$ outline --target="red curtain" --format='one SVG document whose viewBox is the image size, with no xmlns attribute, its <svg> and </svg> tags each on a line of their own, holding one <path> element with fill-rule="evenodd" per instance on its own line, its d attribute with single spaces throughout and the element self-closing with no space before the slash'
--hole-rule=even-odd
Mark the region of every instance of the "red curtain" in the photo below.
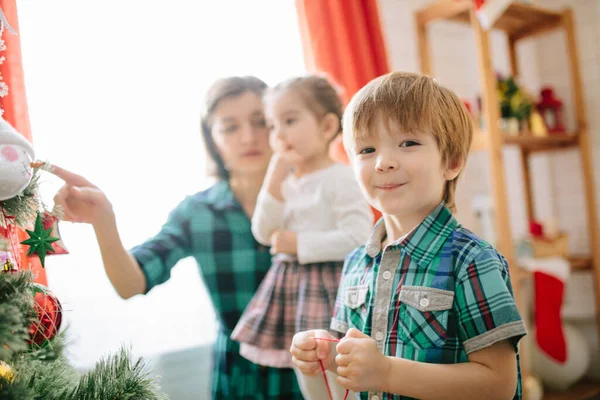
<svg viewBox="0 0 600 400">
<path fill-rule="evenodd" d="M 344 89 L 343 99 L 346 104 L 359 89 L 371 80 L 390 71 L 384 37 L 382 31 L 377 0 L 296 0 L 305 61 L 308 71 L 325 73 Z M 348 162 L 340 136 L 332 146 L 332 156 L 340 162 Z M 379 211 L 373 210 L 376 218 L 380 216 Z"/>
<path fill-rule="evenodd" d="M 3 80 L 8 86 L 8 95 L 0 98 L 0 105 L 4 111 L 3 118 L 31 142 L 32 138 L 27 104 L 21 50 L 16 0 L 0 0 L 0 6 L 8 22 L 17 33 L 16 35 L 12 33 L 5 27 L 1 38 L 5 41 L 6 49 L 0 53 L 5 59 L 0 66 L 0 73 Z M 47 279 L 45 271 L 36 257 L 26 257 L 27 250 L 25 246 L 20 246 L 20 260 L 21 268 L 31 268 L 37 275 L 36 282 L 47 285 Z M 27 234 L 19 229 L 19 242 L 28 238 Z"/>
</svg>

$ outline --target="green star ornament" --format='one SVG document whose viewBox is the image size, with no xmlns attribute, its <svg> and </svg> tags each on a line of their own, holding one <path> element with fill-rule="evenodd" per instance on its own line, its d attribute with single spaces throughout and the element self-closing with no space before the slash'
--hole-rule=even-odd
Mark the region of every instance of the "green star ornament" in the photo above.
<svg viewBox="0 0 600 400">
<path fill-rule="evenodd" d="M 30 246 L 27 255 L 37 254 L 40 260 L 42 267 L 45 267 L 44 263 L 47 252 L 56 252 L 52 246 L 52 243 L 60 239 L 49 235 L 52 233 L 52 227 L 45 229 L 43 223 L 40 213 L 38 211 L 33 231 L 26 230 L 30 238 L 20 243 Z"/>
</svg>

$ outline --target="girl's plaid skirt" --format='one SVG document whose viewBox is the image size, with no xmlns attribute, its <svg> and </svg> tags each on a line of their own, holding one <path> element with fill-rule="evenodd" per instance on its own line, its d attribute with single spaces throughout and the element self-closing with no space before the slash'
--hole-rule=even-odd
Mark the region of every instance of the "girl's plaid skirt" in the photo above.
<svg viewBox="0 0 600 400">
<path fill-rule="evenodd" d="M 343 262 L 328 262 L 308 264 L 299 264 L 295 258 L 278 255 L 273 258 L 273 263 L 254 296 L 242 315 L 231 336 L 233 340 L 240 342 L 240 352 L 244 357 L 257 364 L 272 367 L 283 368 L 292 367 L 291 356 L 289 351 L 294 334 L 301 331 L 316 329 L 328 329 L 332 318 L 337 291 L 341 277 Z"/>
</svg>

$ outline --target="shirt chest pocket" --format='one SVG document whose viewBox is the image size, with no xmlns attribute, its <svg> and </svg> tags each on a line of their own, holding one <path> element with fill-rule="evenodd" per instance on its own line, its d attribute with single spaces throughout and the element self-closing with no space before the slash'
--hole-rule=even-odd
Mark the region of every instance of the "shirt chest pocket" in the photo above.
<svg viewBox="0 0 600 400">
<path fill-rule="evenodd" d="M 402 286 L 399 296 L 400 304 L 398 323 L 398 335 L 403 344 L 419 349 L 439 348 L 444 345 L 448 335 L 448 318 L 454 302 L 454 292 L 440 289 L 422 286 Z"/>
<path fill-rule="evenodd" d="M 344 305 L 353 310 L 355 310 L 364 306 L 367 300 L 368 289 L 369 289 L 368 285 L 364 284 L 365 285 L 350 286 L 346 287 L 344 293 Z"/>
</svg>

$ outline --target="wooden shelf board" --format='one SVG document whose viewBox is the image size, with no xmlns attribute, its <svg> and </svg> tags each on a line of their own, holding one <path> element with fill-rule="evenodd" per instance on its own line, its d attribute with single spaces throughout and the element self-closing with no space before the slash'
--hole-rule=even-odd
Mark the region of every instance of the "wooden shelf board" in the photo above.
<svg viewBox="0 0 600 400">
<path fill-rule="evenodd" d="M 516 40 L 553 30 L 561 26 L 562 22 L 562 13 L 546 9 L 536 5 L 532 5 L 512 2 L 505 10 L 492 27 L 504 31 L 509 36 Z M 471 1 L 440 0 L 429 5 L 418 11 L 417 16 L 418 23 L 425 24 L 437 20 L 450 20 L 470 24 L 470 10 L 473 5 Z"/>
<path fill-rule="evenodd" d="M 473 5 L 472 0 L 442 0 L 433 3 L 417 11 L 416 16 L 418 23 L 423 25 L 437 20 L 449 20 L 453 19 L 459 15 L 467 15 L 467 23 L 469 20 L 469 11 Z"/>
<path fill-rule="evenodd" d="M 593 266 L 592 258 L 591 256 L 573 255 L 567 258 L 571 265 L 571 271 L 580 271 L 591 270 Z M 528 269 L 524 268 L 520 266 L 517 266 L 516 271 L 517 276 L 513 278 L 517 281 L 524 281 L 530 279 L 533 273 Z"/>
<path fill-rule="evenodd" d="M 589 382 L 585 381 L 576 384 L 564 392 L 552 392 L 546 389 L 542 400 L 584 400 L 591 399 L 600 394 L 600 382 Z"/>
<path fill-rule="evenodd" d="M 502 30 L 506 32 L 508 36 L 516 40 L 546 32 L 558 28 L 562 22 L 562 13 L 548 10 L 538 6 L 512 2 L 501 17 L 497 21 L 493 28 Z"/>
<path fill-rule="evenodd" d="M 547 151 L 572 147 L 578 145 L 578 134 L 553 135 L 538 137 L 530 135 L 525 135 L 513 136 L 506 134 L 503 136 L 505 145 L 516 145 L 531 152 L 542 151 Z M 473 140 L 471 150 L 474 151 L 482 151 L 488 149 L 489 137 L 487 132 L 476 130 L 474 132 Z"/>
<path fill-rule="evenodd" d="M 530 151 L 544 151 L 569 147 L 572 147 L 578 144 L 578 138 L 577 134 L 563 134 L 559 135 L 551 135 L 542 137 L 538 137 L 530 135 L 522 135 L 516 136 L 504 135 L 504 143 L 508 145 L 517 145 Z"/>
<path fill-rule="evenodd" d="M 584 270 L 591 269 L 593 265 L 591 256 L 577 256 L 573 255 L 568 258 L 571 264 L 571 268 L 573 271 L 576 270 Z"/>
</svg>

